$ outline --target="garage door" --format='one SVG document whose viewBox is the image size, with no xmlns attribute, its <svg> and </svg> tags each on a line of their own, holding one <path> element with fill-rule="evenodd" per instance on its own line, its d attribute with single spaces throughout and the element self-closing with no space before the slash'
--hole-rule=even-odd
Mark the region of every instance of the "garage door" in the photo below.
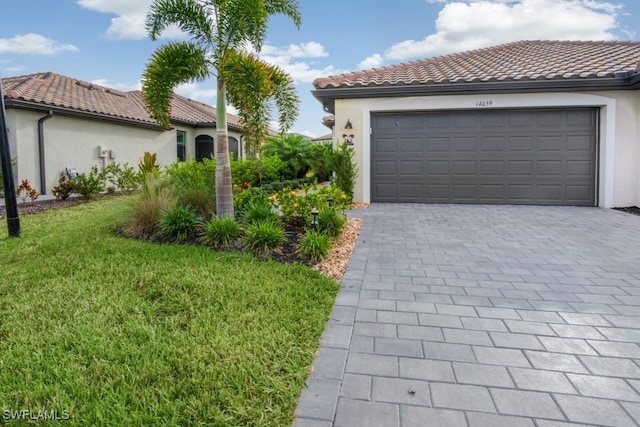
<svg viewBox="0 0 640 427">
<path fill-rule="evenodd" d="M 378 202 L 517 204 L 596 206 L 596 122 L 596 109 L 589 108 L 571 109 L 485 110 L 429 112 L 372 113 L 371 166 L 371 201 Z"/>
</svg>

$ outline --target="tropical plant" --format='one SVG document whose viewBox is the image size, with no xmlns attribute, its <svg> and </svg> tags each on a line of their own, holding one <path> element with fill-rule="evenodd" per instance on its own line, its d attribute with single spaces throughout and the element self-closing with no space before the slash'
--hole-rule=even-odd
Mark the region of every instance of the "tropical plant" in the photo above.
<svg viewBox="0 0 640 427">
<path fill-rule="evenodd" d="M 73 191 L 73 186 L 71 182 L 66 174 L 62 172 L 60 175 L 58 182 L 58 185 L 54 186 L 51 191 L 57 200 L 65 200 L 70 196 Z"/>
<path fill-rule="evenodd" d="M 133 216 L 131 220 L 125 229 L 126 234 L 135 237 L 148 237 L 153 235 L 156 231 L 161 214 L 176 204 L 176 199 L 173 189 L 169 186 L 165 180 L 152 174 L 143 175 L 141 190 L 133 200 L 132 205 Z"/>
<path fill-rule="evenodd" d="M 158 48 L 154 53 L 143 74 L 143 97 L 154 118 L 164 127 L 169 128 L 169 112 L 173 89 L 177 84 L 204 80 L 215 75 L 217 81 L 216 154 L 216 212 L 218 216 L 234 217 L 234 212 L 228 140 L 227 112 L 226 103 L 227 99 L 237 110 L 242 123 L 245 140 L 252 153 L 260 146 L 269 122 L 272 99 L 279 112 L 279 123 L 283 132 L 291 126 L 295 120 L 298 100 L 291 78 L 278 67 L 267 63 L 250 52 L 247 48 L 252 48 L 259 52 L 266 36 L 269 19 L 272 15 L 281 14 L 290 17 L 296 26 L 300 27 L 301 19 L 296 0 L 154 0 L 146 19 L 146 28 L 151 39 L 156 41 L 166 28 L 174 24 L 190 37 L 190 41 L 170 42 Z"/>
<path fill-rule="evenodd" d="M 138 167 L 141 174 L 145 175 L 150 174 L 158 175 L 160 172 L 160 166 L 157 161 L 157 153 L 144 152 L 143 157 L 140 159 Z"/>
<path fill-rule="evenodd" d="M 240 227 L 234 218 L 226 217 L 216 217 L 214 216 L 205 226 L 200 238 L 201 242 L 206 245 L 219 246 L 228 246 L 240 236 Z"/>
<path fill-rule="evenodd" d="M 353 198 L 356 179 L 358 174 L 358 170 L 357 166 L 353 160 L 355 150 L 346 143 L 342 143 L 334 151 L 331 160 L 331 165 L 335 174 L 332 182 L 347 195 L 349 202 L 351 202 Z"/>
<path fill-rule="evenodd" d="M 214 212 L 216 204 L 215 195 L 216 165 L 215 160 L 205 158 L 200 162 L 190 159 L 183 162 L 174 162 L 165 169 L 169 180 L 175 190 L 178 201 L 182 206 L 190 206 L 203 216 L 208 216 Z"/>
<path fill-rule="evenodd" d="M 254 224 L 258 222 L 272 222 L 276 223 L 281 221 L 278 215 L 270 205 L 260 200 L 255 200 L 250 202 L 242 214 L 242 222 L 247 225 Z"/>
<path fill-rule="evenodd" d="M 329 252 L 331 248 L 331 239 L 324 232 L 313 230 L 308 230 L 301 239 L 296 250 L 296 252 L 301 258 L 306 259 L 312 262 L 317 262 L 323 259 Z"/>
<path fill-rule="evenodd" d="M 267 142 L 262 146 L 261 155 L 266 156 L 274 156 L 279 158 L 285 162 L 288 166 L 288 173 L 283 177 L 284 179 L 303 178 L 310 169 L 314 161 L 314 154 L 312 146 L 313 144 L 301 135 L 295 134 L 285 134 L 266 138 Z"/>
<path fill-rule="evenodd" d="M 124 193 L 128 194 L 139 188 L 140 182 L 140 174 L 131 166 L 127 163 L 121 164 L 113 162 L 105 167 L 102 172 L 102 176 L 107 186 L 107 191 L 114 190 L 112 191 L 119 190 Z M 159 165 L 155 164 L 155 169 L 159 172 Z"/>
<path fill-rule="evenodd" d="M 100 194 L 105 190 L 105 184 L 102 173 L 98 171 L 98 167 L 94 164 L 91 168 L 89 173 L 81 173 L 71 181 L 72 189 L 74 193 L 78 193 L 85 198 Z"/>
<path fill-rule="evenodd" d="M 328 206 L 324 206 L 318 210 L 318 230 L 332 238 L 338 237 L 342 231 L 346 222 L 346 217 L 342 212 Z"/>
<path fill-rule="evenodd" d="M 158 223 L 160 234 L 164 236 L 177 238 L 179 240 L 183 240 L 193 235 L 200 224 L 201 220 L 197 213 L 191 208 L 179 205 L 176 205 L 161 213 Z"/>
<path fill-rule="evenodd" d="M 245 227 L 245 233 L 243 239 L 244 247 L 250 251 L 257 255 L 265 255 L 270 250 L 276 249 L 286 241 L 286 234 L 281 222 L 263 221 L 258 221 Z"/>
<path fill-rule="evenodd" d="M 23 179 L 16 189 L 16 196 L 20 198 L 23 203 L 33 202 L 39 197 L 39 193 L 36 189 L 32 187 L 28 179 Z"/>
</svg>

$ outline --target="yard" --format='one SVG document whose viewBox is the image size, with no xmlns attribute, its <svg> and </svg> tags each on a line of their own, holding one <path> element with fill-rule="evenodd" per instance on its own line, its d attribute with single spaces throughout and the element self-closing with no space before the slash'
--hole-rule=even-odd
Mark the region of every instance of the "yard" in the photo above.
<svg viewBox="0 0 640 427">
<path fill-rule="evenodd" d="M 307 376 L 339 285 L 309 268 L 257 260 L 252 255 L 235 252 L 216 252 L 204 246 L 158 244 L 116 236 L 112 230 L 130 216 L 127 197 L 109 197 L 91 203 L 21 217 L 22 238 L 8 238 L 3 225 L 0 237 L 0 398 L 3 420 L 50 418 L 47 425 L 163 425 L 280 426 L 290 424 L 301 388 Z"/>
</svg>

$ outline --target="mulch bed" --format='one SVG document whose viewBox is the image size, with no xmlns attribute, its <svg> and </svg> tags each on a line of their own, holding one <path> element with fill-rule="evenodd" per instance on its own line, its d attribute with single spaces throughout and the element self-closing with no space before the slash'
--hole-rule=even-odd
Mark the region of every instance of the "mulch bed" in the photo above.
<svg viewBox="0 0 640 427">
<path fill-rule="evenodd" d="M 614 208 L 616 210 L 640 216 L 640 208 L 636 206 L 632 206 L 628 207 Z"/>
<path fill-rule="evenodd" d="M 18 215 L 24 215 L 35 214 L 49 210 L 74 206 L 99 198 L 100 196 L 92 198 L 71 197 L 64 200 L 49 199 L 47 200 L 37 200 L 34 202 L 26 203 L 18 202 Z M 5 218 L 6 214 L 5 210 L 5 206 L 0 206 L 0 218 Z"/>
</svg>

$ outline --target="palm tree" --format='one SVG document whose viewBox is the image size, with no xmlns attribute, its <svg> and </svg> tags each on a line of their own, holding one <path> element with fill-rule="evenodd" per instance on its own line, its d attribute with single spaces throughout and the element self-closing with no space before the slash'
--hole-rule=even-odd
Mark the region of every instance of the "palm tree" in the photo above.
<svg viewBox="0 0 640 427">
<path fill-rule="evenodd" d="M 299 29 L 301 18 L 296 0 L 154 0 L 146 19 L 146 28 L 151 39 L 155 41 L 168 26 L 176 25 L 192 39 L 182 42 L 170 42 L 157 48 L 143 74 L 143 95 L 149 111 L 162 126 L 169 128 L 169 110 L 173 89 L 179 84 L 196 81 L 204 81 L 214 75 L 217 81 L 216 153 L 216 211 L 218 216 L 234 216 L 231 174 L 228 145 L 228 130 L 226 118 L 226 99 L 239 110 L 244 136 L 250 147 L 259 147 L 267 128 L 273 101 L 279 113 L 280 129 L 283 133 L 291 127 L 297 115 L 298 100 L 291 78 L 282 70 L 261 60 L 250 52 L 251 47 L 259 53 L 266 36 L 268 21 L 271 15 L 282 14 L 291 18 Z"/>
</svg>

